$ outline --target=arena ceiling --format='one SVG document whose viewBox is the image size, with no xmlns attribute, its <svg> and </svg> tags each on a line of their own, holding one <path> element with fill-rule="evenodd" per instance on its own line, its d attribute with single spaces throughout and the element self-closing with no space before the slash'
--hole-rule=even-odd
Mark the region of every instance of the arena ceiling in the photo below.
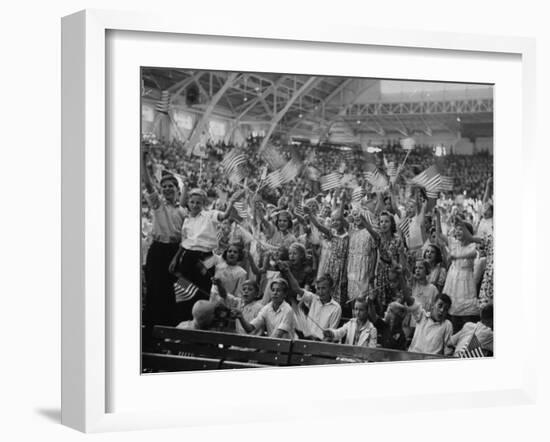
<svg viewBox="0 0 550 442">
<path fill-rule="evenodd" d="M 468 93 L 456 88 L 452 94 L 418 93 L 407 97 L 395 96 L 390 99 L 381 92 L 381 81 L 392 81 L 376 79 L 260 73 L 233 73 L 218 71 L 202 71 L 160 68 L 142 68 L 142 96 L 159 100 L 161 91 L 168 91 L 171 104 L 186 107 L 207 117 L 216 115 L 238 124 L 263 122 L 272 126 L 273 133 L 309 136 L 313 135 L 323 140 L 335 135 L 354 137 L 361 135 L 394 136 L 429 135 L 445 132 L 455 134 L 468 128 L 481 130 L 480 136 L 492 136 L 493 108 L 492 88 L 488 85 Z M 422 83 L 417 82 L 418 87 L 422 90 Z"/>
</svg>

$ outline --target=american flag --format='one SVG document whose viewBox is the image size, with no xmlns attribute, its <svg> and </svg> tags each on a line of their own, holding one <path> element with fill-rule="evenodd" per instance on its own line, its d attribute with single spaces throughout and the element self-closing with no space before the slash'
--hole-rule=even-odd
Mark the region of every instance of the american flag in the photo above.
<svg viewBox="0 0 550 442">
<path fill-rule="evenodd" d="M 267 175 L 266 180 L 265 178 L 266 185 L 273 189 L 275 189 L 283 184 L 284 180 L 284 179 L 281 175 L 281 171 L 279 170 L 275 170 Z"/>
<path fill-rule="evenodd" d="M 301 167 L 301 165 L 298 161 L 294 160 L 291 160 L 283 166 L 280 172 L 284 182 L 289 182 L 295 179 L 299 172 Z"/>
<path fill-rule="evenodd" d="M 445 176 L 441 176 L 439 190 L 444 191 L 452 191 L 454 186 L 454 181 L 452 177 Z"/>
<path fill-rule="evenodd" d="M 341 176 L 342 175 L 337 172 L 332 172 L 327 175 L 320 177 L 321 188 L 323 191 L 327 191 L 336 188 L 340 187 L 341 181 Z"/>
<path fill-rule="evenodd" d="M 241 153 L 236 149 L 232 149 L 224 158 L 220 164 L 232 182 L 237 183 L 244 179 L 246 175 L 245 171 L 246 159 L 245 155 Z"/>
<path fill-rule="evenodd" d="M 426 193 L 427 198 L 432 199 L 438 199 L 439 197 L 439 192 L 437 191 L 433 191 L 427 190 Z"/>
<path fill-rule="evenodd" d="M 295 210 L 294 210 L 297 215 L 304 218 L 305 214 L 303 210 L 303 206 L 302 202 L 298 202 L 297 204 L 296 202 Z"/>
<path fill-rule="evenodd" d="M 363 210 L 361 213 L 363 216 L 369 223 L 372 226 L 376 228 L 378 227 L 378 221 L 377 217 L 368 210 Z"/>
<path fill-rule="evenodd" d="M 359 187 L 354 188 L 352 192 L 352 196 L 351 200 L 353 203 L 357 203 L 360 202 L 364 195 L 364 190 L 363 188 L 358 186 Z"/>
<path fill-rule="evenodd" d="M 155 106 L 156 111 L 166 114 L 168 114 L 169 106 L 170 95 L 169 91 L 162 91 L 161 94 L 160 98 L 157 102 Z"/>
<path fill-rule="evenodd" d="M 247 205 L 245 201 L 238 201 L 234 203 L 234 207 L 239 217 L 244 220 L 248 218 L 248 210 Z"/>
<path fill-rule="evenodd" d="M 285 183 L 289 182 L 295 179 L 299 172 L 301 167 L 301 164 L 295 160 L 290 160 L 280 169 L 274 171 L 269 174 L 265 179 L 266 185 L 274 189 L 280 186 Z"/>
<path fill-rule="evenodd" d="M 427 193 L 429 198 L 431 194 L 437 193 L 440 187 L 441 180 L 441 176 L 435 165 L 433 165 L 412 179 L 412 183 L 420 186 L 425 188 Z"/>
<path fill-rule="evenodd" d="M 373 188 L 380 189 L 385 188 L 388 184 L 386 177 L 379 172 L 377 168 L 364 172 L 364 178 L 371 184 Z"/>
<path fill-rule="evenodd" d="M 405 218 L 401 220 L 398 226 L 399 230 L 402 232 L 404 237 L 407 238 L 409 237 L 409 232 L 411 220 L 411 217 L 405 217 Z"/>
<path fill-rule="evenodd" d="M 199 287 L 194 284 L 190 281 L 185 278 L 181 277 L 174 283 L 174 291 L 177 304 L 178 303 L 188 301 L 194 298 L 200 290 Z"/>
<path fill-rule="evenodd" d="M 279 169 L 285 165 L 286 161 L 281 153 L 277 149 L 274 145 L 269 144 L 263 151 L 261 155 L 264 160 L 269 166 L 273 170 Z"/>
<path fill-rule="evenodd" d="M 355 161 L 355 151 L 352 149 L 348 150 L 343 151 L 342 156 L 344 157 L 345 161 L 351 163 Z"/>
<path fill-rule="evenodd" d="M 475 358 L 484 357 L 481 345 L 475 333 L 470 340 L 469 344 L 462 349 L 462 350 L 457 353 L 457 357 L 462 358 Z"/>
</svg>

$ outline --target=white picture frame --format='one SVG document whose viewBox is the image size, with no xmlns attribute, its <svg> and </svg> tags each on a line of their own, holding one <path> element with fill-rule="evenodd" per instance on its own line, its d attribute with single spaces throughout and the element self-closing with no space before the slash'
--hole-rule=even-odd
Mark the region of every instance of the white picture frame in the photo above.
<svg viewBox="0 0 550 442">
<path fill-rule="evenodd" d="M 113 116 L 107 111 L 108 85 L 106 74 L 108 50 L 107 37 L 108 32 L 136 32 L 178 36 L 216 36 L 254 41 L 287 42 L 312 42 L 345 48 L 366 46 L 384 49 L 399 48 L 404 51 L 422 49 L 447 53 L 470 53 L 482 61 L 484 54 L 499 54 L 519 58 L 521 67 L 520 151 L 512 153 L 521 157 L 522 173 L 534 159 L 535 48 L 533 39 L 408 31 L 397 32 L 367 28 L 347 27 L 343 25 L 311 26 L 289 29 L 267 22 L 212 22 L 200 17 L 184 23 L 176 17 L 139 13 L 87 10 L 63 18 L 62 25 L 62 384 L 62 423 L 83 432 L 94 432 L 207 424 L 214 419 L 220 422 L 294 418 L 293 411 L 259 399 L 262 406 L 247 415 L 230 419 L 202 404 L 174 406 L 113 410 L 108 395 L 116 386 L 112 376 L 113 354 L 109 338 L 112 325 L 110 267 L 113 249 L 109 247 L 116 229 L 111 229 L 113 198 L 109 193 L 116 168 L 111 165 L 106 145 L 112 141 L 105 122 Z M 339 400 L 336 413 L 354 413 L 360 403 L 362 415 L 375 409 L 395 412 L 407 409 L 413 401 L 416 409 L 468 407 L 473 397 L 481 405 L 497 405 L 503 403 L 533 403 L 535 395 L 534 339 L 536 324 L 532 321 L 524 325 L 523 346 L 515 354 L 520 360 L 511 370 L 508 380 L 485 389 L 460 386 L 453 392 L 426 389 L 426 395 L 417 390 L 402 394 L 398 388 L 388 388 L 386 394 L 377 396 L 376 406 L 360 399 L 366 394 L 360 389 L 353 395 L 336 392 L 329 401 Z M 518 312 L 526 312 L 536 301 L 534 280 L 519 278 L 522 296 L 518 300 Z M 514 193 L 523 200 L 522 220 L 535 216 L 536 193 L 520 185 Z M 172 375 L 178 382 L 202 378 L 213 384 L 227 382 L 238 373 L 219 373 Z M 301 414 L 306 418 L 328 402 L 312 394 L 306 399 L 311 409 Z M 525 263 L 524 257 L 533 252 L 535 245 L 519 241 L 517 262 Z M 320 370 L 347 370 L 346 376 L 357 377 L 361 366 L 320 368 Z M 270 376 L 280 382 L 302 372 L 270 371 Z M 381 367 L 398 374 L 404 364 L 371 367 L 378 377 Z M 496 324 L 505 327 L 503 319 L 508 317 L 506 312 L 501 314 L 497 305 Z M 497 345 L 495 361 L 483 361 L 490 365 L 506 360 L 506 350 L 499 357 Z M 465 372 L 474 364 L 482 361 L 464 361 Z M 233 395 L 236 411 L 244 400 Z M 165 385 L 170 383 L 170 376 L 161 376 Z M 499 117 L 498 99 L 494 114 Z M 494 216 L 499 213 L 498 197 Z M 497 254 L 500 242 L 497 235 L 496 244 Z M 496 137 L 495 144 L 504 143 Z M 407 367 L 413 371 L 415 363 Z"/>
</svg>

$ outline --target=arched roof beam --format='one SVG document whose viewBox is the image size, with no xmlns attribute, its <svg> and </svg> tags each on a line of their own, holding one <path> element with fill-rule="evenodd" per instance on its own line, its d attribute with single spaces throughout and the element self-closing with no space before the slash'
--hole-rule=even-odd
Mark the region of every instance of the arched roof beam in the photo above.
<svg viewBox="0 0 550 442">
<path fill-rule="evenodd" d="M 232 73 L 227 78 L 223 86 L 219 89 L 211 100 L 203 115 L 194 128 L 186 144 L 186 150 L 189 156 L 195 145 L 199 140 L 208 121 L 215 107 L 225 93 L 234 83 L 238 79 L 239 75 L 238 73 Z"/>
<path fill-rule="evenodd" d="M 281 111 L 276 114 L 271 122 L 270 128 L 263 139 L 258 152 L 262 152 L 269 140 L 275 128 L 279 122 L 297 99 L 309 89 L 315 82 L 320 80 L 314 76 L 308 79 L 292 96 L 287 102 Z"/>
</svg>

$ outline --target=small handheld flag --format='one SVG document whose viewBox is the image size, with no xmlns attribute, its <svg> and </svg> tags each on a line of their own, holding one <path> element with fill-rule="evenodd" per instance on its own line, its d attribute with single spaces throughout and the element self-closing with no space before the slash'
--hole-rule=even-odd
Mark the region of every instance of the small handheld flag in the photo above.
<svg viewBox="0 0 550 442">
<path fill-rule="evenodd" d="M 352 192 L 352 196 L 351 199 L 352 203 L 360 203 L 360 202 L 364 195 L 364 190 L 363 188 L 358 186 L 359 187 L 354 188 Z"/>
<path fill-rule="evenodd" d="M 224 158 L 220 164 L 228 176 L 230 180 L 234 183 L 238 183 L 244 179 L 246 175 L 245 170 L 246 161 L 246 157 L 236 149 L 232 149 Z"/>
<path fill-rule="evenodd" d="M 194 284 L 190 281 L 185 278 L 181 277 L 174 283 L 174 292 L 176 300 L 176 303 L 184 302 L 189 301 L 195 297 L 199 291 L 199 287 Z"/>
<path fill-rule="evenodd" d="M 401 220 L 398 226 L 399 230 L 402 232 L 404 237 L 407 238 L 409 237 L 410 225 L 411 221 L 411 217 L 406 217 L 402 220 Z"/>
<path fill-rule="evenodd" d="M 234 207 L 239 217 L 244 220 L 248 218 L 248 210 L 245 201 L 238 201 L 234 203 Z"/>
<path fill-rule="evenodd" d="M 170 95 L 169 91 L 166 90 L 161 92 L 161 95 L 155 106 L 155 110 L 159 112 L 164 114 L 168 114 L 169 107 Z"/>
<path fill-rule="evenodd" d="M 332 172 L 327 175 L 320 177 L 321 188 L 323 191 L 327 191 L 336 188 L 340 187 L 342 175 L 337 172 Z"/>
<path fill-rule="evenodd" d="M 474 333 L 470 340 L 469 344 L 463 348 L 464 349 L 457 353 L 457 357 L 462 358 L 475 358 L 484 357 L 481 344 L 476 335 Z"/>
</svg>

